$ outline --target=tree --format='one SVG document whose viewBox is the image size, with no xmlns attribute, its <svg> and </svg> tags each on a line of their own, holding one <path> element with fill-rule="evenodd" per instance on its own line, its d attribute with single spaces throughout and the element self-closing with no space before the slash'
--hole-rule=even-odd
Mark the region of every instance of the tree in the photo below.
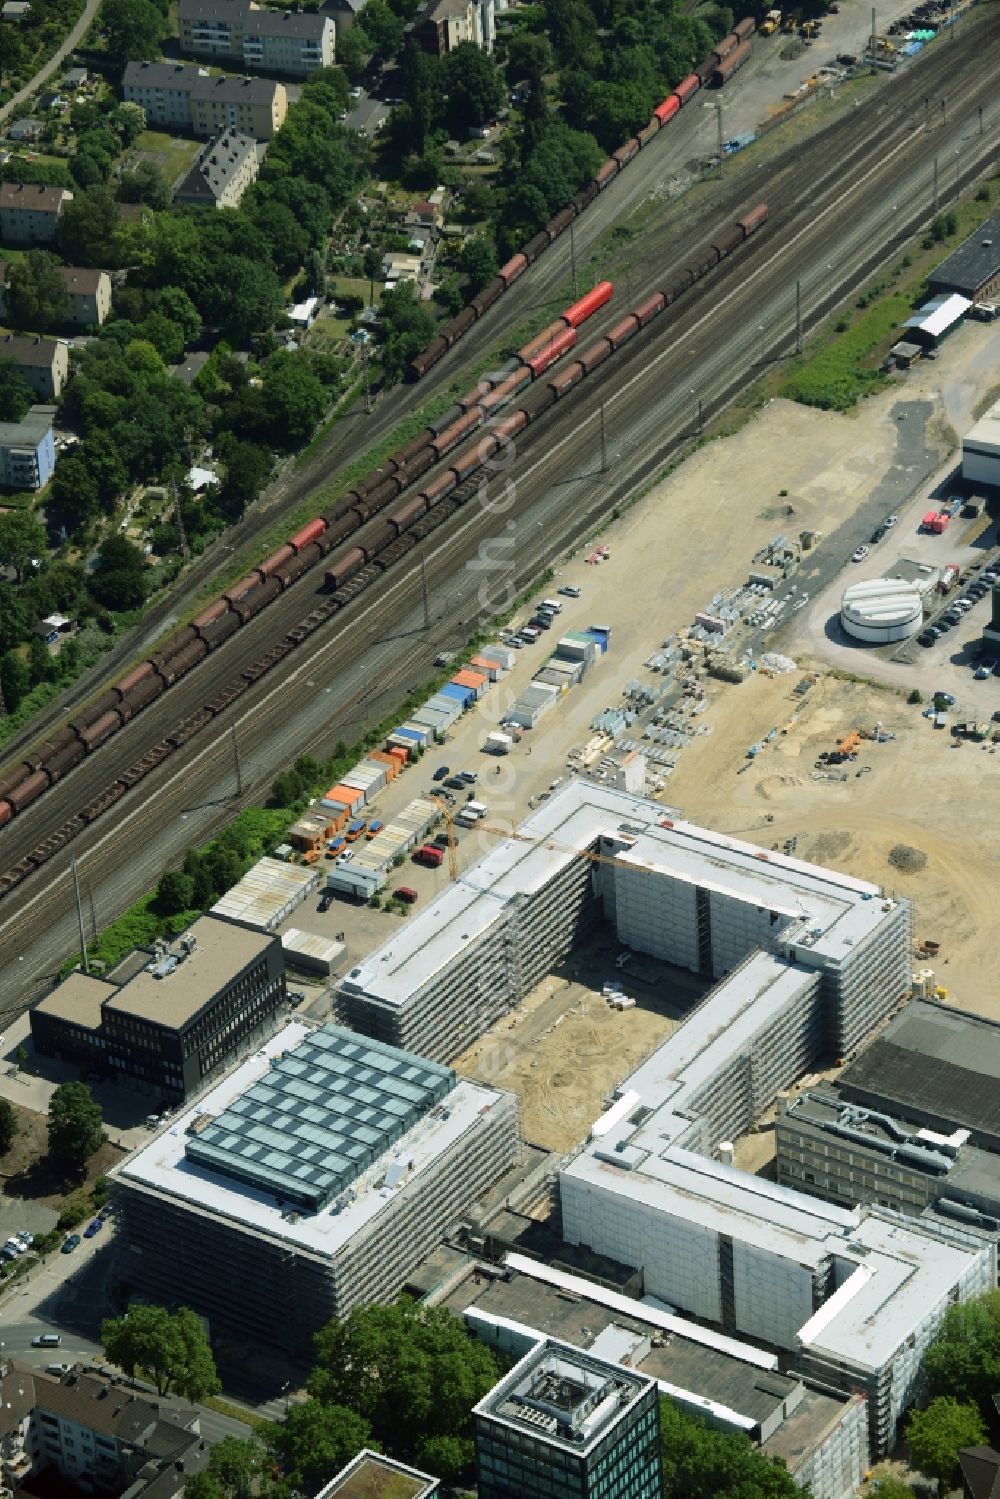
<svg viewBox="0 0 1000 1499">
<path fill-rule="evenodd" d="M 119 202 L 144 204 L 151 208 L 161 210 L 169 206 L 171 199 L 170 187 L 161 169 L 154 162 L 140 161 L 132 170 L 124 171 L 119 180 L 117 192 Z"/>
<path fill-rule="evenodd" d="M 2 690 L 6 713 L 15 713 L 30 689 L 30 677 L 28 669 L 23 659 L 12 651 L 7 651 L 0 659 L 0 686 Z"/>
<path fill-rule="evenodd" d="M 140 1369 L 151 1376 L 161 1397 L 174 1390 L 190 1400 L 200 1400 L 221 1388 L 211 1351 L 200 1320 L 189 1308 L 182 1307 L 174 1314 L 159 1306 L 140 1305 L 131 1307 L 124 1317 L 102 1321 L 101 1340 L 107 1358 L 133 1377 Z"/>
<path fill-rule="evenodd" d="M 7 651 L 18 645 L 26 636 L 31 622 L 23 598 L 11 583 L 0 582 L 0 651 Z"/>
<path fill-rule="evenodd" d="M 527 85 L 533 93 L 542 94 L 544 75 L 552 69 L 552 50 L 547 38 L 542 34 L 520 31 L 510 38 L 507 48 L 507 71 L 509 79 Z"/>
<path fill-rule="evenodd" d="M 327 1405 L 349 1407 L 369 1423 L 374 1439 L 411 1461 L 437 1438 L 452 1439 L 461 1446 L 451 1450 L 451 1466 L 461 1471 L 470 1467 L 473 1455 L 471 1409 L 496 1381 L 500 1370 L 490 1349 L 468 1338 L 462 1320 L 443 1308 L 422 1308 L 405 1298 L 392 1306 L 372 1305 L 355 1308 L 345 1320 L 328 1324 L 315 1338 L 317 1362 L 306 1385 L 311 1396 Z"/>
<path fill-rule="evenodd" d="M 371 1429 L 368 1422 L 353 1410 L 342 1405 L 322 1403 L 315 1398 L 291 1407 L 285 1421 L 280 1424 L 268 1423 L 257 1430 L 282 1468 L 286 1479 L 294 1488 L 313 1493 L 371 1442 Z"/>
<path fill-rule="evenodd" d="M 60 1084 L 53 1093 L 49 1108 L 48 1143 L 50 1154 L 65 1167 L 74 1172 L 82 1172 L 88 1159 L 98 1150 L 105 1138 L 100 1107 L 94 1100 L 90 1089 L 83 1081 Z"/>
<path fill-rule="evenodd" d="M 48 544 L 45 530 L 30 511 L 8 511 L 0 515 L 0 565 L 13 568 L 17 582 L 21 582 L 29 568 L 46 557 Z"/>
<path fill-rule="evenodd" d="M 287 449 L 297 447 L 307 440 L 322 417 L 327 407 L 327 395 L 322 383 L 311 367 L 307 357 L 299 353 L 280 351 L 271 357 L 264 369 L 262 394 L 265 417 L 265 435 L 278 446 Z"/>
<path fill-rule="evenodd" d="M 463 42 L 445 57 L 443 67 L 445 86 L 447 93 L 447 120 L 454 133 L 464 135 L 470 127 L 479 127 L 491 120 L 505 100 L 502 76 L 492 56 L 470 42 Z"/>
<path fill-rule="evenodd" d="M 43 250 L 33 249 L 21 260 L 9 267 L 7 278 L 7 302 L 12 320 L 16 326 L 43 333 L 67 321 L 70 311 L 70 299 L 55 256 Z"/>
<path fill-rule="evenodd" d="M 958 1451 L 963 1447 L 979 1445 L 986 1440 L 986 1429 L 976 1406 L 947 1397 L 937 1397 L 923 1410 L 913 1410 L 907 1423 L 906 1436 L 912 1459 L 923 1473 L 937 1479 L 942 1490 L 958 1482 L 959 1476 Z"/>
<path fill-rule="evenodd" d="M 401 377 L 408 360 L 429 342 L 434 330 L 434 320 L 427 308 L 420 303 L 411 282 L 404 282 L 384 294 L 380 307 L 382 324 L 385 334 L 385 342 L 383 350 L 383 368 L 386 384 L 393 384 Z"/>
<path fill-rule="evenodd" d="M 404 30 L 403 22 L 384 0 L 367 0 L 360 22 L 366 35 L 370 40 L 375 53 L 386 59 L 396 56 L 402 45 Z"/>
<path fill-rule="evenodd" d="M 265 331 L 271 327 L 281 311 L 283 301 L 281 284 L 269 265 L 253 260 L 244 255 L 223 255 L 216 262 L 212 288 L 207 298 L 208 305 L 206 316 L 219 327 L 224 334 L 242 343 L 253 334 Z"/>
<path fill-rule="evenodd" d="M 58 247 L 68 263 L 86 266 L 118 266 L 121 256 L 122 237 L 116 200 L 110 189 L 102 184 L 75 195 L 65 206 L 58 222 L 56 233 Z"/>
<path fill-rule="evenodd" d="M 976 1405 L 982 1410 L 987 1410 L 993 1395 L 1000 1387 L 1000 1291 L 994 1290 L 970 1301 L 949 1307 L 937 1336 L 925 1354 L 922 1369 L 931 1396 L 949 1396 L 958 1401 Z"/>
<path fill-rule="evenodd" d="M 161 44 L 169 29 L 163 13 L 149 0 L 104 0 L 101 17 L 106 35 L 108 56 L 114 70 L 121 71 L 127 62 L 154 59 L 159 56 Z"/>
<path fill-rule="evenodd" d="M 363 77 L 373 50 L 373 45 L 361 23 L 357 22 L 348 29 L 338 35 L 336 50 L 338 64 L 343 67 L 349 80 L 355 84 Z"/>
<path fill-rule="evenodd" d="M 10 1148 L 19 1131 L 18 1119 L 12 1104 L 6 1098 L 0 1098 L 0 1155 L 5 1154 Z"/>
<path fill-rule="evenodd" d="M 681 1412 L 670 1400 L 660 1399 L 662 1464 L 665 1499 L 803 1499 L 802 1491 L 782 1461 L 771 1458 L 754 1447 L 746 1436 L 714 1430 Z"/>
<path fill-rule="evenodd" d="M 192 908 L 193 881 L 190 876 L 180 871 L 166 871 L 160 878 L 157 887 L 155 901 L 158 912 L 166 916 L 175 915 Z"/>
<path fill-rule="evenodd" d="M 0 420 L 17 422 L 21 420 L 34 401 L 34 393 L 12 361 L 0 358 Z"/>
<path fill-rule="evenodd" d="M 271 469 L 271 459 L 267 450 L 255 443 L 238 441 L 233 443 L 226 455 L 226 474 L 220 489 L 219 500 L 220 506 L 229 519 L 238 519 L 257 496 L 266 483 Z"/>
<path fill-rule="evenodd" d="M 250 1499 L 253 1494 L 258 1491 L 259 1475 L 265 1455 L 264 1449 L 257 1437 L 242 1439 L 230 1435 L 213 1445 L 209 1458 L 208 1471 L 218 1486 L 223 1499 Z"/>
<path fill-rule="evenodd" d="M 497 269 L 496 253 L 491 239 L 483 235 L 473 235 L 464 244 L 460 258 L 460 266 L 468 279 L 470 295 L 475 295 L 496 275 Z"/>
<path fill-rule="evenodd" d="M 108 117 L 108 123 L 117 135 L 122 146 L 129 147 L 146 128 L 146 112 L 138 103 L 131 101 L 124 101 L 113 108 Z"/>
<path fill-rule="evenodd" d="M 90 585 L 95 598 L 106 607 L 114 611 L 124 611 L 139 608 L 144 603 L 146 590 L 143 553 L 122 536 L 112 535 L 104 540 L 100 546 Z"/>
<path fill-rule="evenodd" d="M 29 643 L 29 673 L 31 685 L 36 685 L 40 682 L 53 679 L 57 672 L 57 667 L 44 641 L 38 635 L 33 635 Z"/>
<path fill-rule="evenodd" d="M 374 302 L 374 281 L 381 276 L 383 256 L 378 246 L 370 245 L 364 250 L 364 273 L 370 284 L 369 306 Z"/>
</svg>

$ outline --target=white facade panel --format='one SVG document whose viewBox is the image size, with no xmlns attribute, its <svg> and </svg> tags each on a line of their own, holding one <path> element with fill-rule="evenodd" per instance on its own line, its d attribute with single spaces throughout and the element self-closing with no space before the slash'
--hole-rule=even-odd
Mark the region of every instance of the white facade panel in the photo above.
<svg viewBox="0 0 1000 1499">
<path fill-rule="evenodd" d="M 733 1241 L 733 1281 L 736 1324 L 742 1333 L 777 1347 L 791 1349 L 795 1347 L 798 1330 L 813 1313 L 813 1278 L 811 1270 L 786 1259 L 765 1252 L 745 1242 Z"/>
<path fill-rule="evenodd" d="M 633 865 L 617 864 L 614 870 L 614 886 L 618 936 L 624 944 L 638 952 L 645 952 L 660 959 L 697 972 L 699 968 L 696 888 L 689 882 L 675 880 L 659 871 L 645 871 Z"/>
<path fill-rule="evenodd" d="M 710 921 L 712 964 L 713 977 L 719 977 L 736 967 L 748 953 L 758 948 L 775 954 L 780 950 L 778 937 L 791 923 L 788 917 L 770 911 L 765 907 L 752 905 L 743 900 L 737 900 L 713 890 L 708 897 Z"/>
</svg>

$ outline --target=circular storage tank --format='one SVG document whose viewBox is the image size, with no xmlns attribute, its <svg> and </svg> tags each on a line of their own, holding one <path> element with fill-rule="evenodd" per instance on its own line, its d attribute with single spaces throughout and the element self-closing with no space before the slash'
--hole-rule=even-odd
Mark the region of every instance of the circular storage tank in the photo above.
<svg viewBox="0 0 1000 1499">
<path fill-rule="evenodd" d="M 847 588 L 842 596 L 841 623 L 847 635 L 862 642 L 880 645 L 909 638 L 921 629 L 923 615 L 921 594 L 915 586 L 903 579 L 880 578 L 857 583 Z"/>
</svg>

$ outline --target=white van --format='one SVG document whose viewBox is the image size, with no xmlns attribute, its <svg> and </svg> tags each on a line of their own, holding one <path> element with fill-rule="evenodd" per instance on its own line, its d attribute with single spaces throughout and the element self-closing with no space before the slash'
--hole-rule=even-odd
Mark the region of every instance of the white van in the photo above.
<svg viewBox="0 0 1000 1499">
<path fill-rule="evenodd" d="M 469 800 L 463 809 L 466 813 L 475 817 L 478 819 L 486 816 L 488 812 L 488 807 L 484 804 L 475 800 Z"/>
<path fill-rule="evenodd" d="M 556 600 L 548 599 L 543 599 L 537 607 L 536 612 L 544 612 L 555 616 L 562 612 L 563 605 Z"/>
</svg>

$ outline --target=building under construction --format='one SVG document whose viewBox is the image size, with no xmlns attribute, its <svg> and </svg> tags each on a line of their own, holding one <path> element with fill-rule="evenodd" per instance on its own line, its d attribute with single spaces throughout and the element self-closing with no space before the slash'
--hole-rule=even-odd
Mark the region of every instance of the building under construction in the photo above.
<svg viewBox="0 0 1000 1499">
<path fill-rule="evenodd" d="M 818 986 L 816 1055 L 847 1056 L 908 990 L 911 912 L 907 901 L 890 899 L 874 885 L 670 818 L 652 801 L 582 781 L 572 781 L 410 921 L 404 930 L 349 973 L 339 990 L 344 1016 L 355 1029 L 443 1061 L 459 1055 L 569 955 L 579 936 L 595 922 L 610 923 L 623 945 L 718 981 L 756 951 L 768 953 Z"/>
</svg>

